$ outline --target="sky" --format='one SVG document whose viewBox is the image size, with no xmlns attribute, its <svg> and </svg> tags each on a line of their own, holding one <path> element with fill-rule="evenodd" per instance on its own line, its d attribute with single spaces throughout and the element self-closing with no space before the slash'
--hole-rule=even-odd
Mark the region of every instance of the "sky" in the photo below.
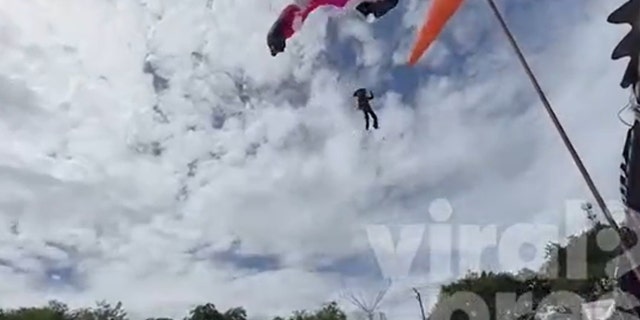
<svg viewBox="0 0 640 320">
<path fill-rule="evenodd" d="M 361 291 L 368 301 L 385 284 L 379 249 L 400 236 L 404 255 L 412 259 L 409 275 L 394 283 L 380 305 L 390 320 L 419 316 L 411 286 L 420 287 L 426 301 L 436 296 L 438 285 L 465 274 L 457 264 L 474 258 L 474 237 L 466 238 L 467 245 L 457 246 L 463 224 L 505 230 L 519 223 L 557 225 L 564 233 L 555 236 L 533 228 L 520 234 L 522 240 L 542 244 L 585 227 L 586 222 L 578 203 L 593 199 L 484 0 L 467 0 L 437 42 L 414 68 L 406 66 L 409 50 L 429 1 L 406 0 L 378 21 L 368 23 L 353 11 L 323 8 L 313 13 L 277 58 L 267 53 L 266 34 L 287 0 L 55 0 L 5 0 L 0 10 L 0 202 L 0 278 L 0 307 L 25 306 L 59 298 L 73 307 L 89 305 L 98 300 L 122 301 L 133 318 L 182 317 L 194 304 L 211 302 L 221 309 L 243 305 L 252 319 L 269 319 Z M 623 3 L 588 0 L 502 0 L 498 4 L 581 157 L 606 201 L 619 202 L 618 175 L 626 127 L 615 114 L 628 102 L 629 93 L 618 86 L 627 61 L 610 61 L 610 53 L 629 28 L 605 23 L 608 13 Z M 363 115 L 355 110 L 351 94 L 358 86 L 373 89 L 380 130 L 365 132 Z M 478 268 L 511 271 L 530 265 L 511 255 L 501 260 L 487 254 Z M 389 235 L 384 229 L 366 228 L 378 224 L 393 226 Z M 453 238 L 435 228 L 448 226 Z M 346 300 L 338 300 L 345 309 L 353 308 Z"/>
</svg>

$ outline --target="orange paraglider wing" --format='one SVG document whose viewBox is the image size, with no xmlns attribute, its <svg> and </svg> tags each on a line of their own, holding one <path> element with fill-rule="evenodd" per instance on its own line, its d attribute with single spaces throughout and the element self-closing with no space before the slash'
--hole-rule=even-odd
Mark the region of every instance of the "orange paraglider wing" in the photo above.
<svg viewBox="0 0 640 320">
<path fill-rule="evenodd" d="M 463 0 L 433 0 L 432 4 L 426 18 L 427 18 L 420 31 L 417 39 L 411 52 L 409 60 L 409 65 L 414 65 L 437 37 L 453 14 L 455 13 L 462 3 Z"/>
</svg>

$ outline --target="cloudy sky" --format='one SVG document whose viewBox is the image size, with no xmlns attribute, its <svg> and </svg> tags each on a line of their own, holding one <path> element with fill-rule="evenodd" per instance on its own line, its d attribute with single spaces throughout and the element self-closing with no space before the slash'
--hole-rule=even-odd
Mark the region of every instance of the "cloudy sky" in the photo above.
<svg viewBox="0 0 640 320">
<path fill-rule="evenodd" d="M 290 314 L 293 309 L 313 308 L 346 292 L 361 292 L 371 300 L 385 275 L 374 254 L 398 236 L 406 256 L 415 256 L 408 277 L 394 286 L 381 305 L 391 320 L 419 314 L 410 286 L 420 286 L 427 297 L 436 293 L 437 284 L 465 274 L 455 261 L 472 258 L 473 250 L 451 250 L 432 241 L 459 242 L 435 231 L 436 222 L 448 223 L 456 239 L 461 224 L 507 228 L 517 223 L 552 224 L 578 231 L 585 223 L 580 211 L 563 223 L 568 200 L 592 200 L 587 188 L 484 0 L 467 0 L 438 41 L 414 69 L 405 65 L 411 43 L 430 1 L 406 0 L 381 20 L 369 24 L 350 10 L 322 9 L 313 13 L 282 54 L 271 58 L 265 43 L 266 33 L 288 0 L 4 0 L 0 10 L 0 228 L 0 299 L 3 307 L 41 303 L 56 297 L 74 306 L 88 305 L 99 299 L 121 300 L 133 317 L 163 316 L 180 317 L 195 303 L 212 302 L 222 309 L 243 305 L 252 317 Z M 630 94 L 618 87 L 626 62 L 609 60 L 610 52 L 628 28 L 606 24 L 606 16 L 623 1 L 571 0 L 504 0 L 498 2 L 573 142 L 606 200 L 618 201 L 618 167 L 626 127 L 615 116 Z M 358 86 L 373 89 L 381 130 L 366 133 L 362 114 L 354 110 L 351 95 Z M 479 267 L 506 270 L 522 267 L 518 258 L 498 260 L 485 258 Z M 415 224 L 412 229 L 368 229 L 371 224 L 399 225 Z M 544 244 L 552 235 L 530 232 L 526 240 Z"/>
</svg>

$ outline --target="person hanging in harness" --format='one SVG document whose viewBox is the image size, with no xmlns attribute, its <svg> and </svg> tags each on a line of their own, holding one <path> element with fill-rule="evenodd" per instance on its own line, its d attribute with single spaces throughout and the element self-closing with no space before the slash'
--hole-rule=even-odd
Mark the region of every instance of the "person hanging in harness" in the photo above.
<svg viewBox="0 0 640 320">
<path fill-rule="evenodd" d="M 364 88 L 359 88 L 354 92 L 353 96 L 356 98 L 357 102 L 356 106 L 359 110 L 363 111 L 366 123 L 366 130 L 369 130 L 369 115 L 373 121 L 373 128 L 377 129 L 379 128 L 378 124 L 378 120 L 376 115 L 372 109 L 369 101 L 374 99 L 373 92 L 369 91 Z"/>
</svg>

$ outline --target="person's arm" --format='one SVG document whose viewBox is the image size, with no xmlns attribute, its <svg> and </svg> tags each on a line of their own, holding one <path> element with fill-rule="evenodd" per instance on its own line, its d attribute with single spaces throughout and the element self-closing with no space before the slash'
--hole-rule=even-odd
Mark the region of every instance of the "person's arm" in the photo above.
<svg viewBox="0 0 640 320">
<path fill-rule="evenodd" d="M 374 98 L 374 96 L 372 92 L 372 91 L 369 90 L 369 95 L 368 99 L 371 100 L 375 99 Z"/>
</svg>

